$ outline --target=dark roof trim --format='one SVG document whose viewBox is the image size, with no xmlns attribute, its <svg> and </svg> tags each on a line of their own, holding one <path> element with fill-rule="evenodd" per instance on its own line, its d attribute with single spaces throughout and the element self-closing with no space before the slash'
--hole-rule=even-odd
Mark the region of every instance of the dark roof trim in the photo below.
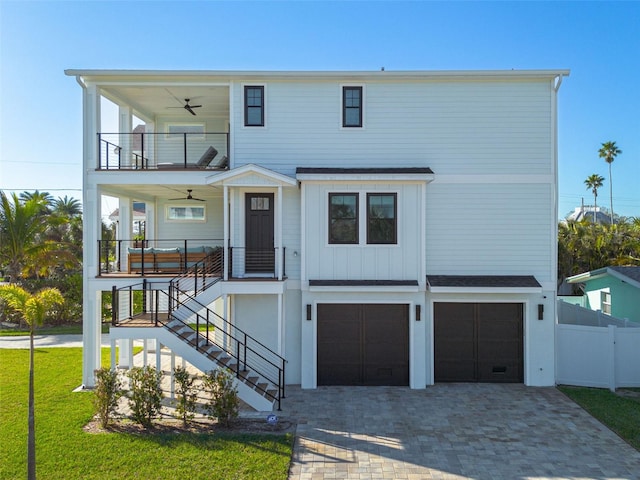
<svg viewBox="0 0 640 480">
<path fill-rule="evenodd" d="M 296 170 L 296 174 L 316 174 L 320 175 L 333 174 L 413 174 L 419 175 L 428 174 L 433 174 L 433 172 L 430 168 L 426 167 L 390 168 L 321 168 L 299 167 Z"/>
<path fill-rule="evenodd" d="M 536 280 L 534 276 L 512 276 L 490 275 L 427 275 L 427 282 L 430 287 L 488 288 L 542 288 L 541 284 Z"/>
<path fill-rule="evenodd" d="M 391 286 L 418 286 L 418 282 L 415 280 L 309 280 L 309 286 L 328 286 L 335 287 L 344 286 L 348 287 L 355 286 L 380 286 L 384 287 Z"/>
</svg>

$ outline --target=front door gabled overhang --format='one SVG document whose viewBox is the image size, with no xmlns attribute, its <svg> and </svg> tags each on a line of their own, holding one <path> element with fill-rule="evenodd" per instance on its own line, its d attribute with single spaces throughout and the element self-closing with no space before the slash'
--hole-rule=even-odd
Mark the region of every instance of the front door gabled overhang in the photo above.
<svg viewBox="0 0 640 480">
<path fill-rule="evenodd" d="M 247 244 L 246 234 L 239 234 L 231 231 L 230 210 L 233 189 L 245 199 L 254 198 L 250 194 L 259 192 L 265 195 L 270 195 L 270 212 L 272 224 L 269 243 L 273 257 L 268 263 L 274 267 L 271 271 L 278 280 L 282 280 L 284 276 L 284 247 L 282 243 L 283 233 L 282 229 L 283 221 L 283 188 L 297 188 L 298 184 L 295 179 L 253 164 L 248 164 L 220 174 L 215 174 L 206 178 L 206 184 L 223 188 L 224 206 L 224 242 L 226 246 L 232 247 L 232 235 L 236 242 L 240 243 L 244 240 L 244 245 L 240 245 L 241 254 L 246 256 L 251 245 Z M 260 273 L 255 265 L 245 259 L 240 276 Z M 229 258 L 230 249 L 225 247 L 224 251 L 225 259 L 225 265 L 230 265 L 235 259 Z M 224 275 L 226 281 L 229 277 L 229 269 L 225 268 Z M 247 218 L 238 224 L 246 225 Z M 246 215 L 246 207 L 243 214 Z M 240 210 L 236 210 L 240 216 Z"/>
</svg>

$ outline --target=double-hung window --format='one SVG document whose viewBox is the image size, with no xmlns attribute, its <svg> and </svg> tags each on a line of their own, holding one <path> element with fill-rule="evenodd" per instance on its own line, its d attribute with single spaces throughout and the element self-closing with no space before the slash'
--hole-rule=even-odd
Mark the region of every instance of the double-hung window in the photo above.
<svg viewBox="0 0 640 480">
<path fill-rule="evenodd" d="M 359 227 L 358 222 L 358 193 L 329 193 L 329 244 L 357 244 L 359 241 L 358 231 Z"/>
<path fill-rule="evenodd" d="M 244 86 L 244 126 L 264 126 L 264 86 Z"/>
<path fill-rule="evenodd" d="M 367 244 L 397 244 L 397 195 L 394 193 L 367 193 Z"/>
<path fill-rule="evenodd" d="M 363 91 L 362 87 L 346 86 L 343 89 L 342 108 L 343 106 L 342 119 L 342 127 L 362 127 L 363 113 Z"/>
<path fill-rule="evenodd" d="M 602 313 L 609 315 L 611 315 L 611 293 L 606 291 L 602 291 L 601 294 L 601 309 Z"/>
</svg>

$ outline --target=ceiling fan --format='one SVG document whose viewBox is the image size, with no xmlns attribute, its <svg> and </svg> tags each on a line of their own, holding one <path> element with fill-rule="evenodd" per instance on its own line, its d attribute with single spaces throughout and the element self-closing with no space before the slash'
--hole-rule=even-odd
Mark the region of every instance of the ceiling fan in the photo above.
<svg viewBox="0 0 640 480">
<path fill-rule="evenodd" d="M 202 105 L 190 105 L 190 98 L 185 98 L 184 100 L 185 104 L 183 106 L 179 107 L 167 107 L 170 108 L 183 108 L 193 115 L 197 115 L 193 109 L 202 107 Z M 165 89 L 172 97 L 176 99 L 177 102 L 182 103 L 182 101 L 172 93 L 169 89 Z"/>
<path fill-rule="evenodd" d="M 187 189 L 188 194 L 187 195 L 186 197 L 175 198 L 169 199 L 173 201 L 178 200 L 189 200 L 205 202 L 206 200 L 198 198 L 193 197 L 192 194 L 193 189 Z"/>
<path fill-rule="evenodd" d="M 202 107 L 202 105 L 191 105 L 189 104 L 190 100 L 191 99 L 185 98 L 185 104 L 182 108 L 183 108 L 193 115 L 195 116 L 196 114 L 194 110 L 193 109 Z M 181 107 L 171 107 L 174 108 L 179 108 Z"/>
</svg>

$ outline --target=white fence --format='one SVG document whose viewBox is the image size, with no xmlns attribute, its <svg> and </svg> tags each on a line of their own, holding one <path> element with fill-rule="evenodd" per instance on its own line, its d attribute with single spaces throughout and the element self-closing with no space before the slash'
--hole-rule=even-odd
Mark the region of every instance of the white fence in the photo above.
<svg viewBox="0 0 640 480">
<path fill-rule="evenodd" d="M 605 327 L 609 325 L 614 325 L 620 327 L 640 327 L 640 324 L 626 319 L 621 319 L 607 315 L 599 311 L 595 311 L 582 307 L 578 305 L 558 300 L 557 306 L 558 323 L 576 325 Z"/>
<path fill-rule="evenodd" d="M 559 301 L 558 306 L 559 322 L 556 326 L 556 383 L 570 385 L 615 389 L 619 387 L 640 387 L 640 328 L 632 328 L 638 325 L 629 322 L 628 329 L 611 324 L 603 327 L 568 324 L 570 319 L 561 317 L 564 302 Z"/>
</svg>

